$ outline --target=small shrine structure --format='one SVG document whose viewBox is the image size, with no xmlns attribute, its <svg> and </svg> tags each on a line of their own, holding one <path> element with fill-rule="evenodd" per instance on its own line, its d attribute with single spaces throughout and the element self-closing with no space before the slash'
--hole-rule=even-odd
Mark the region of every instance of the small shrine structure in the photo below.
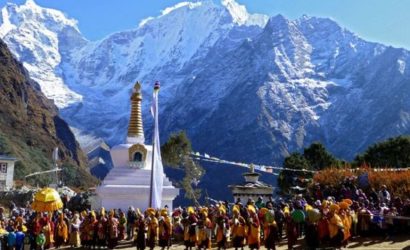
<svg viewBox="0 0 410 250">
<path fill-rule="evenodd" d="M 243 174 L 245 181 L 242 183 L 229 186 L 233 195 L 235 202 L 239 198 L 243 201 L 247 202 L 250 198 L 255 201 L 261 196 L 265 201 L 273 196 L 273 187 L 263 182 L 259 181 L 260 174 L 255 172 L 254 166 L 251 164 L 249 168 L 249 172 Z"/>
</svg>

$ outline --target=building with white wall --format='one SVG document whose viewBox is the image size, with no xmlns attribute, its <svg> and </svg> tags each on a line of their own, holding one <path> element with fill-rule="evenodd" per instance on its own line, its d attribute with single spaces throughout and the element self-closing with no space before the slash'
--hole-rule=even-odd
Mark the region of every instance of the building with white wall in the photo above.
<svg viewBox="0 0 410 250">
<path fill-rule="evenodd" d="M 4 155 L 0 155 L 0 191 L 6 191 L 12 189 L 14 184 L 14 167 L 15 163 L 17 160 L 16 158 Z"/>
</svg>

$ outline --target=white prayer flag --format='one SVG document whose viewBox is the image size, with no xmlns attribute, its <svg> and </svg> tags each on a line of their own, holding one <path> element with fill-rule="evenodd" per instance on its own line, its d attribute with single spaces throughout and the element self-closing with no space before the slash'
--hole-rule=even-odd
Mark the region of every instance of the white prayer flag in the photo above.
<svg viewBox="0 0 410 250">
<path fill-rule="evenodd" d="M 151 199 L 150 203 L 152 207 L 156 209 L 161 208 L 162 193 L 163 187 L 163 180 L 164 178 L 162 161 L 160 147 L 159 131 L 158 118 L 158 104 L 159 82 L 156 82 L 154 87 L 153 100 L 151 108 L 151 112 L 153 116 L 154 120 L 154 128 L 153 145 L 152 172 L 152 188 Z"/>
</svg>

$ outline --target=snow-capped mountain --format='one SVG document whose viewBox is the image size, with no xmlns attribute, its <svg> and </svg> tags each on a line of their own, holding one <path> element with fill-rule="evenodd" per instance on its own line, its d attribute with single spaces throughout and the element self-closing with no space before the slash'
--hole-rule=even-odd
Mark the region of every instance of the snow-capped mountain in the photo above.
<svg viewBox="0 0 410 250">
<path fill-rule="evenodd" d="M 129 95 L 130 88 L 137 79 L 143 82 L 143 89 L 145 93 L 144 112 L 148 114 L 153 79 L 160 79 L 162 83 L 161 102 L 163 106 L 178 95 L 177 89 L 187 75 L 183 72 L 191 62 L 205 57 L 218 41 L 229 40 L 229 44 L 234 47 L 246 37 L 256 35 L 266 23 L 267 17 L 260 15 L 249 15 L 239 23 L 231 14 L 236 6 L 243 11 L 242 6 L 236 5 L 226 8 L 209 1 L 196 3 L 184 2 L 166 9 L 156 18 L 148 18 L 142 21 L 135 30 L 120 32 L 112 35 L 103 40 L 89 43 L 73 55 L 71 60 L 63 64 L 67 84 L 83 96 L 83 102 L 61 110 L 64 117 L 69 117 L 72 126 L 88 131 L 94 131 L 96 123 L 98 128 L 97 137 L 103 137 L 113 144 L 122 141 L 125 135 L 128 123 Z M 90 116 L 90 110 L 97 111 L 94 115 Z M 104 103 L 104 111 L 101 110 L 101 103 Z M 86 129 L 83 124 L 88 124 Z M 191 71 L 189 77 L 193 76 Z M 98 113 L 103 111 L 104 115 Z"/>
<path fill-rule="evenodd" d="M 56 10 L 40 8 L 33 0 L 27 0 L 26 4 L 19 6 L 12 4 L 7 4 L 1 11 L 1 18 L 0 35 L 19 60 L 23 62 L 25 67 L 30 73 L 31 78 L 40 84 L 42 92 L 49 98 L 53 99 L 57 106 L 61 108 L 66 107 L 82 100 L 82 96 L 72 90 L 65 84 L 62 70 L 60 64 L 69 58 L 72 51 L 84 45 L 86 41 L 81 35 L 77 27 L 75 20 L 68 19 L 60 12 Z"/>
<path fill-rule="evenodd" d="M 122 142 L 125 137 L 129 113 L 129 92 L 135 81 L 140 80 L 143 84 L 145 128 L 148 134 L 152 123 L 149 113 L 150 96 L 153 81 L 160 80 L 163 86 L 160 95 L 162 136 L 164 140 L 173 131 L 186 130 L 193 141 L 194 148 L 230 160 L 273 164 L 278 163 L 290 152 L 298 150 L 314 141 L 322 141 L 339 157 L 350 158 L 370 144 L 387 137 L 410 132 L 410 70 L 406 66 L 410 60 L 409 51 L 366 41 L 329 19 L 304 16 L 293 21 L 279 15 L 272 17 L 248 13 L 244 7 L 232 0 L 192 2 L 183 2 L 164 10 L 159 16 L 145 19 L 134 29 L 113 34 L 99 41 L 88 41 L 83 38 L 74 21 L 57 11 L 43 8 L 28 0 L 26 4 L 19 6 L 10 3 L 2 9 L 0 35 L 20 60 L 24 62 L 32 77 L 39 82 L 44 93 L 55 100 L 63 117 L 83 135 L 79 138 L 101 137 L 111 144 Z"/>
</svg>

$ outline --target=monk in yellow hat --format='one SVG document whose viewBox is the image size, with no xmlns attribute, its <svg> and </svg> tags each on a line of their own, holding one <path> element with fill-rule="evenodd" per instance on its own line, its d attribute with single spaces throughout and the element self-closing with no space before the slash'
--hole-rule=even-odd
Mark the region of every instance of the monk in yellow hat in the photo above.
<svg viewBox="0 0 410 250">
<path fill-rule="evenodd" d="M 197 242 L 198 249 L 211 249 L 212 230 L 213 226 L 211 221 L 208 216 L 208 209 L 203 207 L 200 211 L 200 217 L 198 221 L 198 236 L 197 234 L 198 244 Z"/>
<path fill-rule="evenodd" d="M 163 250 L 166 248 L 169 249 L 171 245 L 172 227 L 171 219 L 168 213 L 168 210 L 164 208 L 165 209 L 161 209 L 160 214 L 161 216 L 159 220 L 159 245 L 161 248 Z"/>
<path fill-rule="evenodd" d="M 340 207 L 336 204 L 332 204 L 331 206 L 330 204 L 329 215 L 329 234 L 331 243 L 333 247 L 340 247 L 344 238 L 344 227 L 343 222 L 340 217 L 339 214 Z"/>
<path fill-rule="evenodd" d="M 80 236 L 80 227 L 81 223 L 80 216 L 78 212 L 75 212 L 73 217 L 70 222 L 69 228 L 70 230 L 69 237 L 69 241 L 71 248 L 75 248 L 80 247 L 81 243 Z"/>
<path fill-rule="evenodd" d="M 107 245 L 109 249 L 113 249 L 117 244 L 118 242 L 118 228 L 119 222 L 117 218 L 116 219 L 114 210 L 110 210 L 109 213 L 107 224 L 108 235 L 107 236 Z"/>
<path fill-rule="evenodd" d="M 218 209 L 218 215 L 216 219 L 216 240 L 218 249 L 226 249 L 227 237 L 228 237 L 229 223 L 228 217 L 226 215 L 226 209 L 224 205 L 222 204 L 221 203 Z"/>
<path fill-rule="evenodd" d="M 55 241 L 57 250 L 61 245 L 65 244 L 68 240 L 68 226 L 65 220 L 64 219 L 64 214 L 62 213 L 58 215 L 58 220 L 55 226 L 56 230 L 56 234 Z"/>
<path fill-rule="evenodd" d="M 97 245 L 100 247 L 104 247 L 106 246 L 107 230 L 108 218 L 107 220 L 105 209 L 103 206 L 100 210 L 99 215 L 97 227 L 96 232 L 97 230 Z"/>
<path fill-rule="evenodd" d="M 159 224 L 158 220 L 155 216 L 156 212 L 154 208 L 149 208 L 146 210 L 147 216 L 148 214 L 147 223 L 147 244 L 148 246 L 151 250 L 154 249 L 156 241 L 157 241 L 158 237 L 158 230 Z"/>
<path fill-rule="evenodd" d="M 352 217 L 350 213 L 350 205 L 353 203 L 348 201 L 350 200 L 348 199 L 346 199 L 339 203 L 339 205 L 340 209 L 339 214 L 340 217 L 344 226 L 344 234 L 343 245 L 346 246 L 347 246 L 349 238 L 351 237 L 350 231 L 352 223 Z"/>
<path fill-rule="evenodd" d="M 193 207 L 188 207 L 187 211 L 188 215 L 187 218 L 183 218 L 184 234 L 184 243 L 186 247 L 186 249 L 191 249 L 195 246 L 197 242 L 196 227 L 198 220 L 197 215 L 196 217 L 195 211 Z"/>
<path fill-rule="evenodd" d="M 88 222 L 86 230 L 88 235 L 87 236 L 88 244 L 90 248 L 95 248 L 96 243 L 96 239 L 95 237 L 96 233 L 95 231 L 97 228 L 98 222 L 95 211 L 91 211 L 89 215 L 89 222 Z"/>
<path fill-rule="evenodd" d="M 240 215 L 240 209 L 238 205 L 235 205 L 232 210 L 233 216 L 231 222 L 231 234 L 232 238 L 233 246 L 235 250 L 239 249 L 243 249 L 245 242 L 245 238 L 247 234 L 246 227 L 246 222 L 244 218 Z"/>
<path fill-rule="evenodd" d="M 252 205 L 248 205 L 247 209 L 248 209 L 249 214 L 248 223 L 248 231 L 247 242 L 250 249 L 251 250 L 260 248 L 260 224 L 259 219 L 256 212 L 256 208 Z"/>
<path fill-rule="evenodd" d="M 319 243 L 322 242 L 327 241 L 329 237 L 329 227 L 328 212 L 329 211 L 328 206 L 328 201 L 324 200 L 321 204 L 321 217 L 317 223 L 318 235 Z"/>
<path fill-rule="evenodd" d="M 54 246 L 55 241 L 54 236 L 55 231 L 52 220 L 52 213 L 48 213 L 44 218 L 45 225 L 44 225 L 43 229 L 46 239 L 46 240 L 45 244 L 46 248 L 50 248 Z"/>
</svg>

